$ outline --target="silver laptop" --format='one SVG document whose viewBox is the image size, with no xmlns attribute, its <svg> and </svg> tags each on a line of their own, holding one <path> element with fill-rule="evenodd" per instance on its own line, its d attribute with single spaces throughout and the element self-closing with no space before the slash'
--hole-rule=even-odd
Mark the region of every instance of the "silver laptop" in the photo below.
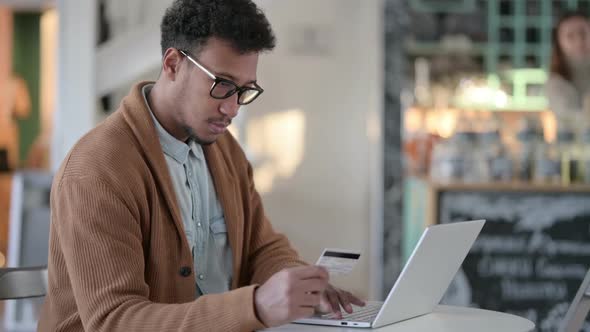
<svg viewBox="0 0 590 332">
<path fill-rule="evenodd" d="M 336 319 L 334 315 L 330 314 L 297 320 L 293 323 L 302 324 L 340 326 L 367 328 L 377 328 L 426 314 L 431 313 L 438 304 L 461 265 L 486 221 L 480 220 L 430 226 L 423 233 L 411 256 L 384 302 L 370 302 L 364 307 L 353 306 L 354 310 L 352 314 L 343 313 L 342 319 Z"/>
<path fill-rule="evenodd" d="M 590 311 L 590 271 L 589 269 L 573 300 L 559 328 L 558 332 L 577 332 L 581 331 L 585 323 L 587 315 Z"/>
</svg>

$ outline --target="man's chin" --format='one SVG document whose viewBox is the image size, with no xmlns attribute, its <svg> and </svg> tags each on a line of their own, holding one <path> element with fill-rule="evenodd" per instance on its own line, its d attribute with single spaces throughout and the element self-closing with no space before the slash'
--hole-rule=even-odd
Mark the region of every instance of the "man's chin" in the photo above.
<svg viewBox="0 0 590 332">
<path fill-rule="evenodd" d="M 205 137 L 199 135 L 193 134 L 190 138 L 198 144 L 204 146 L 210 145 L 216 142 L 216 140 L 222 135 L 208 135 L 205 139 Z"/>
<path fill-rule="evenodd" d="M 210 145 L 214 143 L 221 135 L 216 135 L 212 133 L 208 133 L 208 135 L 199 135 L 196 131 L 189 127 L 185 127 L 186 132 L 190 138 L 192 140 L 198 144 L 204 146 Z"/>
<path fill-rule="evenodd" d="M 203 139 L 197 136 L 193 136 L 192 139 L 198 144 L 203 146 L 207 146 L 213 144 L 217 139 L 217 137 L 208 139 Z"/>
</svg>

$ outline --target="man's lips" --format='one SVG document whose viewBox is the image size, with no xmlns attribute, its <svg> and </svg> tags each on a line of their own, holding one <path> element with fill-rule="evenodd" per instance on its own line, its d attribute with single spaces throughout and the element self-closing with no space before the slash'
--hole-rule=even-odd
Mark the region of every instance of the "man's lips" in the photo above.
<svg viewBox="0 0 590 332">
<path fill-rule="evenodd" d="M 213 133 L 218 134 L 225 132 L 225 131 L 229 125 L 229 123 L 227 122 L 220 121 L 216 121 L 214 122 L 209 122 L 209 128 Z"/>
</svg>

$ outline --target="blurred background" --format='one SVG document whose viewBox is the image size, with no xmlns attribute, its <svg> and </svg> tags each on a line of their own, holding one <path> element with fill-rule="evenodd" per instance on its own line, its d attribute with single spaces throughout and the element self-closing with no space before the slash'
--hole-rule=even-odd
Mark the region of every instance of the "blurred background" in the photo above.
<svg viewBox="0 0 590 332">
<path fill-rule="evenodd" d="M 552 89 L 552 34 L 561 15 L 573 10 L 590 16 L 590 0 L 256 0 L 269 18 L 279 41 L 276 51 L 261 56 L 258 77 L 266 92 L 256 103 L 243 108 L 231 128 L 255 169 L 255 181 L 273 225 L 288 236 L 305 260 L 314 262 L 326 246 L 362 251 L 361 260 L 351 275 L 334 281 L 368 299 L 379 300 L 385 297 L 426 226 L 475 219 L 489 220 L 442 302 L 513 313 L 535 321 L 540 331 L 555 331 L 590 264 L 590 110 L 583 87 L 590 74 L 590 50 L 576 64 L 574 78 Z M 159 22 L 171 0 L 0 0 L 0 252 L 6 256 L 5 266 L 46 265 L 51 177 L 76 140 L 114 112 L 135 81 L 157 79 L 160 69 Z M 7 330 L 33 330 L 42 299 L 2 302 L 3 327 Z M 579 92 L 577 105 L 562 102 L 572 98 L 570 92 Z M 590 46 L 590 22 L 587 37 L 579 37 Z"/>
</svg>

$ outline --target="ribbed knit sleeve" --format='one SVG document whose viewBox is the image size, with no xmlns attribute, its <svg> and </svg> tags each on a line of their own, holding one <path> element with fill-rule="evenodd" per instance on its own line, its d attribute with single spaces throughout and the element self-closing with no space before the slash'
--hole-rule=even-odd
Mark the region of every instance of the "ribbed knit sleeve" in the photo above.
<svg viewBox="0 0 590 332">
<path fill-rule="evenodd" d="M 52 197 L 52 235 L 54 239 L 51 250 L 59 250 L 68 274 L 59 273 L 60 269 L 50 269 L 49 279 L 56 278 L 68 278 L 85 331 L 135 331 L 251 331 L 265 327 L 257 320 L 254 309 L 254 286 L 241 288 L 227 293 L 203 296 L 193 302 L 176 304 L 154 303 L 149 300 L 150 289 L 144 279 L 145 259 L 142 244 L 142 233 L 138 213 L 131 202 L 110 184 L 106 185 L 102 179 L 81 175 L 62 177 Z M 279 263 L 271 258 L 268 263 L 269 251 L 277 239 L 261 242 L 257 237 L 253 245 L 258 247 L 256 261 L 258 266 Z M 263 233 L 268 233 L 268 225 L 261 223 Z M 152 245 L 173 245 L 155 241 Z M 61 291 L 58 289 L 49 289 L 49 293 Z M 61 303 L 51 303 L 51 306 L 59 307 Z M 178 271 L 170 271 L 171 275 L 177 275 Z M 52 296 L 54 300 L 60 296 Z"/>
</svg>

